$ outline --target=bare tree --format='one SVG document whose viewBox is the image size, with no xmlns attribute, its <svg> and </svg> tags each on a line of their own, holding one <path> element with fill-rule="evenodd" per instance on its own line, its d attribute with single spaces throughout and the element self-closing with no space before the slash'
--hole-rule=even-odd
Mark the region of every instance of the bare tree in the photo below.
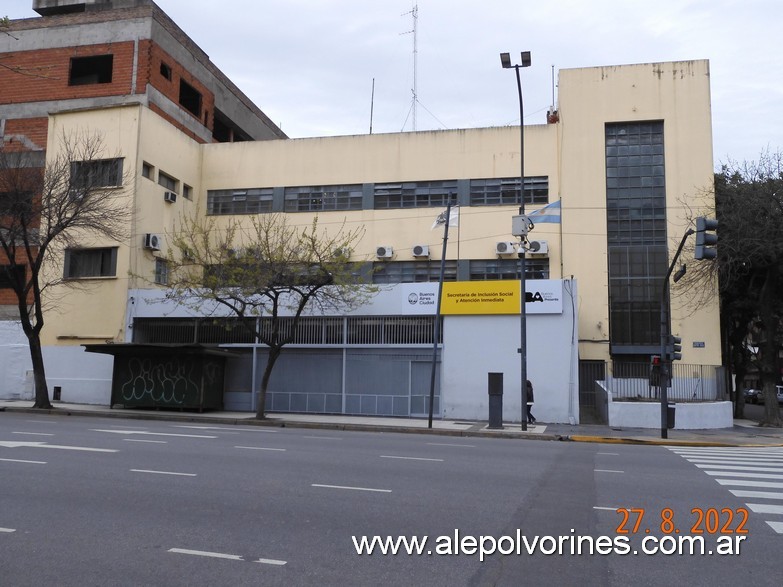
<svg viewBox="0 0 783 587">
<path fill-rule="evenodd" d="M 685 286 L 693 292 L 703 292 L 707 290 L 692 285 L 718 280 L 721 297 L 721 315 L 726 337 L 732 346 L 741 345 L 745 348 L 751 343 L 757 348 L 753 356 L 763 384 L 765 410 L 761 426 L 783 426 L 776 396 L 776 385 L 780 383 L 780 350 L 783 343 L 783 297 L 780 293 L 783 286 L 783 153 L 764 151 L 757 162 L 727 162 L 715 177 L 715 213 L 719 221 L 718 258 L 714 261 L 695 262 L 695 271 L 689 273 Z M 751 353 L 734 348 L 730 352 L 731 361 L 750 361 Z M 741 374 L 745 365 L 740 365 L 735 374 Z"/>
<path fill-rule="evenodd" d="M 40 336 L 44 323 L 47 295 L 54 285 L 84 286 L 83 281 L 63 279 L 63 272 L 46 265 L 60 260 L 62 251 L 76 246 L 86 238 L 104 237 L 117 242 L 125 237 L 130 214 L 124 199 L 121 159 L 105 159 L 103 140 L 97 135 L 61 136 L 58 152 L 47 161 L 45 151 L 30 151 L 14 141 L 4 142 L 0 147 L 0 251 L 8 264 L 0 266 L 0 270 L 16 296 L 21 327 L 29 342 L 35 385 L 35 408 L 51 408 L 44 366 Z"/>
<path fill-rule="evenodd" d="M 226 219 L 183 217 L 180 228 L 172 237 L 167 255 L 168 281 L 167 298 L 203 314 L 230 314 L 250 330 L 254 338 L 268 347 L 268 359 L 262 376 L 256 418 L 265 418 L 266 395 L 271 374 L 284 346 L 294 341 L 303 314 L 355 308 L 367 300 L 376 289 L 370 285 L 363 283 L 356 264 L 349 261 L 350 252 L 363 235 L 363 227 L 347 231 L 344 225 L 328 230 L 319 227 L 317 216 L 309 226 L 292 225 L 287 216 L 280 214 L 260 214 L 243 223 L 233 218 Z"/>
<path fill-rule="evenodd" d="M 53 69 L 53 65 L 24 66 L 7 62 L 8 56 L 4 55 L 0 55 L 0 69 L 4 69 L 16 74 L 47 79 L 56 79 L 46 73 Z M 16 40 L 18 40 L 10 31 L 11 22 L 7 16 L 0 17 L 0 33 Z"/>
</svg>

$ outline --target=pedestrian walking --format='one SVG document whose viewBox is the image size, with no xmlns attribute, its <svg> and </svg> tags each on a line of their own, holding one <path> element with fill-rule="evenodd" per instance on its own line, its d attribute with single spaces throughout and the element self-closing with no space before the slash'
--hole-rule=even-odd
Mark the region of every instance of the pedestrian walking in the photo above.
<svg viewBox="0 0 783 587">
<path fill-rule="evenodd" d="M 533 387 L 531 381 L 527 379 L 526 383 L 527 393 L 527 403 L 526 407 L 527 411 L 527 423 L 531 424 L 536 422 L 536 418 L 532 415 L 532 406 L 534 402 L 534 396 Z"/>
</svg>

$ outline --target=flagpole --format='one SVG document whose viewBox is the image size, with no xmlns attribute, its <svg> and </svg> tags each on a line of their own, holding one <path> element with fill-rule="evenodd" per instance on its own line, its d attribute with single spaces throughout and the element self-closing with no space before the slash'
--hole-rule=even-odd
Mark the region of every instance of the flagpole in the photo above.
<svg viewBox="0 0 783 587">
<path fill-rule="evenodd" d="M 441 303 L 442 291 L 444 278 L 447 247 L 451 208 L 451 192 L 449 195 L 446 211 L 445 222 L 440 268 L 439 283 L 436 304 L 436 311 L 434 329 L 433 349 L 430 382 L 429 401 L 428 429 L 432 428 L 435 385 L 438 342 L 440 337 L 440 325 Z"/>
</svg>

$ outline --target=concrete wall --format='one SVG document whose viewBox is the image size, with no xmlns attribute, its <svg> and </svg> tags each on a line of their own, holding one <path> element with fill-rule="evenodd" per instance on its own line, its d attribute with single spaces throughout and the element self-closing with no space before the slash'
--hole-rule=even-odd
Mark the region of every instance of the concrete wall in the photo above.
<svg viewBox="0 0 783 587">
<path fill-rule="evenodd" d="M 444 347 L 441 370 L 441 380 L 443 417 L 451 419 L 488 420 L 488 372 L 503 373 L 504 392 L 503 399 L 503 421 L 520 422 L 522 416 L 520 374 L 521 363 L 519 354 L 520 326 L 519 315 L 503 316 L 446 316 L 444 320 Z M 575 282 L 565 282 L 571 286 L 564 295 L 563 314 L 527 314 L 526 321 L 528 347 L 527 358 L 527 374 L 534 387 L 535 402 L 531 413 L 542 422 L 579 423 L 578 384 L 578 367 L 576 319 L 571 302 L 577 298 Z"/>
<path fill-rule="evenodd" d="M 733 417 L 732 402 L 675 403 L 675 430 L 725 428 L 733 426 Z M 649 402 L 614 402 L 610 400 L 609 405 L 609 425 L 613 427 L 644 428 L 656 429 L 661 427 L 661 408 L 659 403 Z"/>
<path fill-rule="evenodd" d="M 18 321 L 0 321 L 0 399 L 33 399 L 32 367 L 29 348 L 26 338 Z"/>
</svg>

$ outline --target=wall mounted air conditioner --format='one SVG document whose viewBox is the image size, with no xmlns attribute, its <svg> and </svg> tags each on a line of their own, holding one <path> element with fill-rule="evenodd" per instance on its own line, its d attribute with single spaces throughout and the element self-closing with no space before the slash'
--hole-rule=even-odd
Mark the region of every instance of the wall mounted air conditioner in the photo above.
<svg viewBox="0 0 783 587">
<path fill-rule="evenodd" d="M 160 250 L 161 242 L 161 238 L 158 234 L 147 233 L 144 237 L 144 248 L 149 250 L 153 250 L 155 251 Z"/>
<path fill-rule="evenodd" d="M 391 258 L 393 255 L 393 246 L 378 246 L 376 250 L 376 255 L 378 258 L 385 259 Z"/>
<path fill-rule="evenodd" d="M 544 256 L 549 254 L 548 241 L 541 240 L 539 241 L 529 241 L 528 253 L 532 255 L 539 255 Z"/>
<path fill-rule="evenodd" d="M 429 257 L 430 254 L 428 245 L 423 245 L 417 244 L 412 247 L 412 255 L 415 257 Z"/>
<path fill-rule="evenodd" d="M 165 191 L 164 194 L 164 201 L 167 202 L 172 203 L 176 202 L 177 196 L 176 192 L 169 191 Z"/>
<path fill-rule="evenodd" d="M 496 243 L 495 253 L 498 255 L 508 255 L 517 254 L 518 250 L 518 244 L 514 242 L 508 241 L 501 241 Z"/>
</svg>

